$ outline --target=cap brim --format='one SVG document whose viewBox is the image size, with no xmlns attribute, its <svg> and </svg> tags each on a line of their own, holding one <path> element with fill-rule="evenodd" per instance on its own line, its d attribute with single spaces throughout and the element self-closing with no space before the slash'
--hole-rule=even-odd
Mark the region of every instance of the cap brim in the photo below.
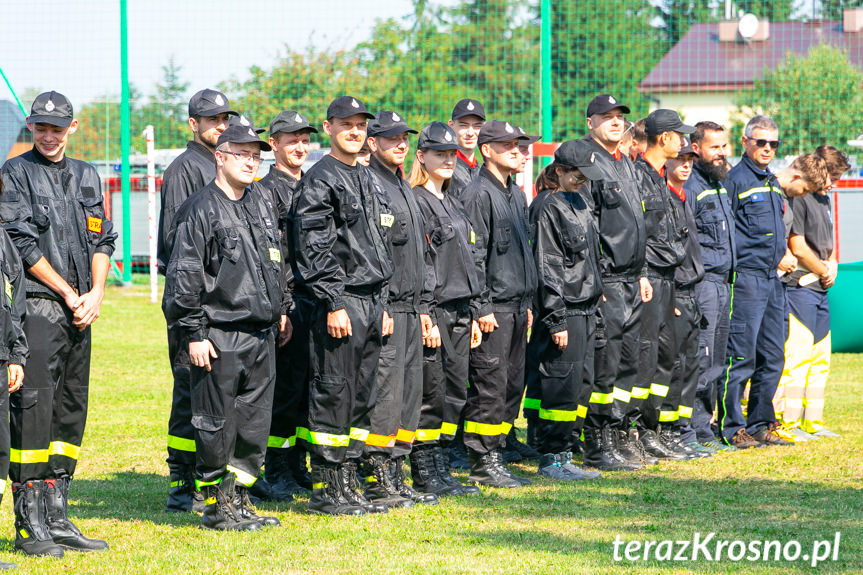
<svg viewBox="0 0 863 575">
<path fill-rule="evenodd" d="M 603 114 L 615 109 L 620 109 L 623 114 L 629 114 L 632 112 L 628 106 L 621 104 L 616 105 L 608 105 L 608 106 L 595 111 L 591 114 L 586 117 L 599 114 Z"/>
<path fill-rule="evenodd" d="M 696 128 L 693 126 L 687 125 L 682 123 L 676 131 L 683 134 L 691 134 L 695 132 Z"/>
<path fill-rule="evenodd" d="M 422 146 L 417 146 L 421 149 L 429 149 L 439 151 L 456 150 L 460 149 L 458 145 L 454 143 L 450 144 L 443 143 L 439 144 L 426 144 Z"/>
<path fill-rule="evenodd" d="M 305 131 L 312 133 L 320 133 L 317 129 L 309 125 L 302 126 L 297 128 L 292 128 L 289 126 L 277 126 L 270 126 L 269 131 L 270 135 L 273 135 L 277 133 L 295 133 Z"/>
<path fill-rule="evenodd" d="M 466 111 L 457 115 L 453 115 L 452 118 L 454 120 L 464 117 L 469 116 L 474 116 L 479 118 L 483 121 L 487 121 L 485 115 L 476 113 L 475 111 Z"/>
<path fill-rule="evenodd" d="M 389 130 L 374 133 L 368 132 L 368 137 L 376 137 L 380 136 L 389 138 L 397 136 L 404 133 L 416 134 L 419 132 L 411 128 L 401 127 L 397 127 Z"/>
<path fill-rule="evenodd" d="M 541 139 L 541 136 L 537 136 L 525 135 L 524 136 L 520 136 L 517 138 L 521 141 L 525 141 L 529 144 L 531 144 L 535 143 Z"/>
<path fill-rule="evenodd" d="M 349 114 L 343 115 L 333 115 L 326 118 L 329 120 L 335 118 L 342 119 L 350 117 L 356 115 L 362 115 L 369 119 L 375 119 L 375 115 L 368 112 L 356 111 L 358 112 L 353 112 Z"/>
<path fill-rule="evenodd" d="M 598 180 L 602 179 L 603 175 L 601 170 L 595 165 L 585 166 L 577 168 L 583 175 L 590 180 Z"/>
<path fill-rule="evenodd" d="M 73 119 L 47 115 L 33 115 L 27 117 L 26 124 L 32 124 L 45 123 L 60 127 L 67 127 L 72 123 Z"/>
<path fill-rule="evenodd" d="M 242 139 L 230 139 L 220 143 L 234 143 L 238 144 L 247 143 L 255 143 L 261 146 L 262 151 L 271 151 L 272 149 L 269 143 L 263 140 L 256 138 L 247 137 Z"/>
</svg>

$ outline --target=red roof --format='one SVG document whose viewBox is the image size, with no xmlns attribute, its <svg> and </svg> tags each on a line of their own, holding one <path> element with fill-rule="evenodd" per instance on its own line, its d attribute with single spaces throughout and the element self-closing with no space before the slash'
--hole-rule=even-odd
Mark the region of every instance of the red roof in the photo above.
<svg viewBox="0 0 863 575">
<path fill-rule="evenodd" d="M 641 92 L 712 91 L 728 91 L 750 86 L 754 80 L 762 75 L 765 68 L 773 69 L 783 62 L 789 52 L 805 56 L 813 46 L 828 44 L 844 50 L 853 64 L 863 70 L 863 33 L 844 33 L 840 21 L 816 20 L 812 21 L 771 22 L 769 26 L 769 37 L 766 41 L 737 42 L 719 42 L 717 23 L 703 23 L 693 25 L 682 39 L 669 51 L 640 84 Z"/>
</svg>

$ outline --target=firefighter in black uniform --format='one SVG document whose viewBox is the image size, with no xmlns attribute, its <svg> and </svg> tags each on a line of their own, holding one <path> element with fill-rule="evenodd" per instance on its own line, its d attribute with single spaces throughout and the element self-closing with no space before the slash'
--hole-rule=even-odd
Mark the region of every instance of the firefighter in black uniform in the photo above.
<svg viewBox="0 0 863 575">
<path fill-rule="evenodd" d="M 457 136 L 459 148 L 456 152 L 456 163 L 448 192 L 458 199 L 462 192 L 472 180 L 476 178 L 480 170 L 476 151 L 479 133 L 486 120 L 484 108 L 478 100 L 472 99 L 462 99 L 454 107 L 451 118 L 448 123 Z"/>
<path fill-rule="evenodd" d="M 171 327 L 185 332 L 192 368 L 190 373 L 192 413 L 196 447 L 195 482 L 206 498 L 200 526 L 220 530 L 253 530 L 265 525 L 279 525 L 277 518 L 257 516 L 249 504 L 248 490 L 257 479 L 265 451 L 270 421 L 275 373 L 275 326 L 280 325 L 279 340 L 285 339 L 285 290 L 275 206 L 269 198 L 250 187 L 259 168 L 261 150 L 270 150 L 269 144 L 260 140 L 253 127 L 232 125 L 219 136 L 216 149 L 217 173 L 215 180 L 193 195 L 181 209 L 166 277 L 163 309 Z"/>
<path fill-rule="evenodd" d="M 530 208 L 531 242 L 539 278 L 535 307 L 537 316 L 528 347 L 528 381 L 539 400 L 535 440 L 541 454 L 537 474 L 564 480 L 578 480 L 598 477 L 600 473 L 583 470 L 572 463 L 573 438 L 584 422 L 593 381 L 596 315 L 596 307 L 603 293 L 599 265 L 599 240 L 590 206 L 585 200 L 585 193 L 590 179 L 599 179 L 603 174 L 595 165 L 596 154 L 587 142 L 570 140 L 561 144 L 555 153 L 554 165 L 559 190 L 547 192 L 536 198 Z"/>
<path fill-rule="evenodd" d="M 480 286 L 473 249 L 476 237 L 461 203 L 448 192 L 456 161 L 457 137 L 453 130 L 443 122 L 432 122 L 423 129 L 418 140 L 418 150 L 411 169 L 410 180 L 424 223 L 424 237 L 427 243 L 426 270 L 433 288 L 434 302 L 433 327 L 423 339 L 423 395 L 415 445 L 410 457 L 414 486 L 421 491 L 441 496 L 479 494 L 478 487 L 463 485 L 449 473 L 448 454 L 454 441 L 455 430 L 466 401 L 470 347 L 480 344 L 479 326 L 474 318 L 479 304 Z"/>
<path fill-rule="evenodd" d="M 696 457 L 694 452 L 685 448 L 671 432 L 678 419 L 680 385 L 672 385 L 672 373 L 674 361 L 674 286 L 675 270 L 684 261 L 683 229 L 682 214 L 673 204 L 665 177 L 665 164 L 668 159 L 677 157 L 682 145 L 682 134 L 694 133 L 694 127 L 684 125 L 675 111 L 660 109 L 651 113 L 646 120 L 647 148 L 634 162 L 642 177 L 642 198 L 647 235 L 644 273 L 648 278 L 652 287 L 652 299 L 644 306 L 640 336 L 639 389 L 648 389 L 648 397 L 631 402 L 628 418 L 637 422 L 641 442 L 648 454 L 658 458 L 680 460 Z"/>
<path fill-rule="evenodd" d="M 36 97 L 26 124 L 33 133 L 34 149 L 5 163 L 2 169 L 3 187 L 0 217 L 26 268 L 27 315 L 23 327 L 32 352 L 25 371 L 27 385 L 10 398 L 11 449 L 10 456 L 16 517 L 16 548 L 30 554 L 63 555 L 58 546 L 81 551 L 105 550 L 109 547 L 104 541 L 85 538 L 67 516 L 69 487 L 76 468 L 87 415 L 91 336 L 90 325 L 99 317 L 104 287 L 117 235 L 104 213 L 100 179 L 94 166 L 65 156 L 68 139 L 79 127 L 69 100 L 57 92 L 45 92 Z"/>
<path fill-rule="evenodd" d="M 369 123 L 367 142 L 371 150 L 370 168 L 375 176 L 375 190 L 385 198 L 394 218 L 388 237 L 393 263 L 393 275 L 389 283 L 387 309 L 393 321 L 393 333 L 384 339 L 378 366 L 377 399 L 370 416 L 371 426 L 366 440 L 364 469 L 366 481 L 366 498 L 391 506 L 410 506 L 415 502 L 436 504 L 437 496 L 416 492 L 403 481 L 404 458 L 410 453 L 417 429 L 422 399 L 422 341 L 432 330 L 433 287 L 428 280 L 425 267 L 425 243 L 422 216 L 410 186 L 403 176 L 402 167 L 410 147 L 408 134 L 417 134 L 398 113 L 384 109 Z"/>
<path fill-rule="evenodd" d="M 275 161 L 268 174 L 258 182 L 261 187 L 271 192 L 272 200 L 277 207 L 281 237 L 282 264 L 286 271 L 289 290 L 292 296 L 292 305 L 289 310 L 287 326 L 292 332 L 290 340 L 277 350 L 275 387 L 272 418 L 265 464 L 266 482 L 256 482 L 252 489 L 252 494 L 263 499 L 290 500 L 292 495 L 305 493 L 312 488 L 307 470 L 305 449 L 297 443 L 297 427 L 305 427 L 306 395 L 309 365 L 309 331 L 314 302 L 308 290 L 297 291 L 294 280 L 295 260 L 292 252 L 290 211 L 303 173 L 302 167 L 308 157 L 311 134 L 318 133 L 305 116 L 293 110 L 286 110 L 279 113 L 269 124 L 269 142 L 273 149 Z M 263 487 L 267 483 L 272 490 Z"/>
<path fill-rule="evenodd" d="M 23 381 L 23 368 L 29 354 L 23 328 L 23 319 L 26 312 L 25 279 L 23 265 L 17 250 L 5 230 L 0 227 L 0 269 L 3 285 L 3 305 L 0 311 L 0 416 L 4 422 L 8 421 L 9 413 L 9 395 L 19 390 Z M 0 428 L 0 499 L 5 491 L 10 461 L 10 427 L 3 424 Z M 17 568 L 14 563 L 0 561 L 0 570 L 7 570 Z M 29 510 L 39 512 L 37 506 Z M 0 180 L 0 193 L 2 193 L 2 180 Z M 57 548 L 58 554 L 62 554 L 62 550 Z M 47 541 L 47 537 L 42 538 Z"/>
<path fill-rule="evenodd" d="M 161 202 L 157 241 L 158 270 L 164 275 L 171 254 L 177 212 L 186 199 L 212 181 L 216 175 L 215 148 L 218 137 L 227 128 L 229 116 L 237 116 L 224 93 L 205 88 L 193 95 L 188 106 L 189 117 L 188 123 L 193 135 L 186 148 L 168 167 L 163 176 L 160 192 Z M 167 330 L 169 356 L 173 377 L 172 405 L 168 425 L 167 449 L 170 478 L 170 488 L 166 506 L 167 512 L 189 512 L 194 507 L 199 511 L 203 509 L 203 498 L 194 488 L 195 445 L 189 391 L 189 373 L 188 342 L 182 340 L 183 330 Z"/>
<path fill-rule="evenodd" d="M 345 95 L 334 100 L 328 108 L 324 129 L 331 139 L 331 152 L 311 168 L 302 181 L 293 207 L 295 252 L 299 282 L 312 293 L 316 304 L 311 330 L 312 351 L 307 428 L 298 428 L 298 435 L 309 449 L 314 483 L 308 511 L 317 513 L 361 515 L 367 512 L 386 512 L 386 506 L 370 503 L 359 490 L 356 471 L 369 429 L 369 414 L 375 402 L 377 367 L 383 338 L 392 334 L 392 321 L 385 310 L 388 282 L 394 271 L 386 239 L 395 219 L 375 190 L 372 173 L 365 166 L 357 165 L 356 157 L 366 138 L 368 119 L 373 117 L 359 100 Z"/>
<path fill-rule="evenodd" d="M 461 194 L 461 199 L 476 234 L 477 261 L 482 289 L 477 323 L 484 334 L 482 343 L 471 352 L 468 396 L 465 410 L 464 441 L 471 455 L 471 481 L 491 486 L 516 488 L 528 483 L 528 479 L 517 479 L 503 464 L 500 450 L 513 424 L 507 420 L 507 397 L 513 397 L 513 388 L 520 388 L 519 395 L 523 392 L 529 310 L 536 287 L 536 269 L 528 241 L 529 230 L 526 201 L 523 193 L 513 182 L 512 177 L 520 168 L 519 139 L 525 139 L 509 122 L 491 121 L 484 125 L 477 140 L 485 163 L 479 175 Z"/>
<path fill-rule="evenodd" d="M 611 95 L 598 95 L 588 104 L 586 116 L 590 134 L 584 139 L 594 148 L 596 165 L 602 172 L 602 179 L 591 184 L 591 202 L 598 225 L 601 245 L 600 262 L 603 286 L 603 299 L 600 305 L 600 316 L 605 337 L 597 340 L 594 381 L 584 428 L 585 446 L 585 464 L 601 470 L 633 470 L 650 461 L 640 451 L 631 429 L 631 422 L 625 422 L 631 396 L 641 394 L 636 388 L 638 365 L 640 323 L 642 302 L 651 299 L 650 283 L 642 276 L 646 237 L 642 210 L 639 178 L 629 158 L 621 153 L 618 146 L 624 131 L 624 116 L 630 109 Z"/>
</svg>

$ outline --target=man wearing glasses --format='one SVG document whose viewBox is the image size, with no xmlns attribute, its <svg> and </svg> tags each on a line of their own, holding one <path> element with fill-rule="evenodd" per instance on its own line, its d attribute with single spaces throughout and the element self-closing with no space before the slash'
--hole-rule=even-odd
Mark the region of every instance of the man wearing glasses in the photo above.
<svg viewBox="0 0 863 575">
<path fill-rule="evenodd" d="M 200 526 L 218 530 L 258 530 L 263 525 L 279 525 L 275 518 L 257 516 L 249 504 L 248 490 L 257 479 L 265 452 L 270 423 L 275 373 L 275 326 L 281 324 L 280 341 L 284 336 L 284 278 L 275 207 L 266 195 L 249 191 L 261 161 L 261 151 L 272 147 L 259 139 L 254 127 L 234 123 L 217 138 L 215 156 L 218 171 L 214 180 L 190 198 L 182 209 L 167 270 L 163 307 L 170 328 L 182 330 L 189 347 L 192 418 L 196 452 L 195 479 L 206 500 Z"/>
</svg>

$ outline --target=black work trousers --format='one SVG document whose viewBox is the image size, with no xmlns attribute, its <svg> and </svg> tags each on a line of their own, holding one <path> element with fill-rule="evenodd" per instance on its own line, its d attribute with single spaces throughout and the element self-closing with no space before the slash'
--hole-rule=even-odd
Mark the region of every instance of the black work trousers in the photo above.
<svg viewBox="0 0 863 575">
<path fill-rule="evenodd" d="M 322 307 L 316 308 L 311 330 L 312 359 L 308 398 L 308 428 L 300 431 L 299 436 L 305 443 L 313 464 L 338 464 L 361 457 L 369 431 L 371 409 L 376 400 L 378 365 L 382 342 L 383 306 L 378 296 L 362 297 L 344 294 L 343 301 L 352 326 L 352 336 L 336 339 L 327 333 L 327 311 Z"/>
<path fill-rule="evenodd" d="M 24 387 L 10 397 L 10 417 L 11 439 L 9 476 L 15 483 L 72 476 L 75 471 L 87 417 L 91 340 L 91 328 L 80 331 L 72 324 L 73 316 L 64 303 L 50 299 L 32 297 L 27 299 L 27 313 L 23 326 L 31 354 L 25 368 Z"/>
<path fill-rule="evenodd" d="M 698 386 L 700 368 L 699 343 L 700 326 L 702 316 L 695 296 L 694 289 L 676 289 L 674 307 L 681 313 L 674 318 L 676 349 L 675 359 L 672 377 L 672 387 L 679 387 L 680 394 L 677 425 L 681 428 L 682 439 L 687 443 L 696 441 L 696 434 L 691 425 L 696 393 Z"/>
<path fill-rule="evenodd" d="M 509 416 L 511 394 L 517 387 L 523 390 L 527 341 L 527 312 L 494 311 L 499 327 L 490 333 L 484 333 L 482 343 L 470 352 L 469 375 L 469 385 L 465 410 L 464 437 L 465 446 L 477 453 L 484 454 L 503 447 L 507 435 L 512 426 Z"/>
<path fill-rule="evenodd" d="M 381 453 L 396 457 L 409 454 L 414 440 L 418 424 L 423 391 L 422 334 L 418 313 L 413 312 L 390 311 L 394 326 L 393 334 L 384 338 L 379 357 L 376 400 L 370 415 L 370 429 L 364 450 L 366 454 Z"/>
<path fill-rule="evenodd" d="M 185 475 L 193 473 L 195 462 L 195 445 L 194 428 L 191 422 L 192 414 L 190 390 L 191 389 L 190 376 L 189 340 L 184 330 L 177 327 L 168 327 L 167 335 L 169 359 L 173 377 L 172 402 L 168 425 L 167 450 L 168 454 L 167 461 L 172 481 L 183 479 Z"/>
<path fill-rule="evenodd" d="M 6 484 L 6 479 L 9 475 L 10 457 L 10 427 L 7 425 L 0 425 L 0 500 L 2 500 L 2 494 L 5 490 Z M 9 401 L 10 395 L 8 392 L 8 361 L 0 361 L 0 415 L 1 421 L 5 422 L 9 420 Z"/>
<path fill-rule="evenodd" d="M 648 278 L 654 291 L 652 299 L 644 304 L 640 334 L 639 381 L 637 388 L 643 393 L 647 390 L 647 397 L 632 398 L 627 416 L 627 421 L 639 420 L 639 424 L 649 429 L 656 429 L 660 423 L 667 425 L 675 425 L 678 418 L 677 412 L 679 404 L 681 385 L 671 383 L 676 351 L 675 339 L 674 286 L 673 274 L 667 274 L 662 277 L 652 276 Z"/>
<path fill-rule="evenodd" d="M 265 453 L 271 416 L 275 374 L 275 334 L 272 328 L 258 331 L 241 331 L 210 327 L 208 337 L 219 357 L 211 360 L 211 371 L 195 366 L 191 368 L 192 423 L 195 429 L 196 455 L 196 478 L 198 487 L 216 484 L 229 472 L 235 473 L 239 484 L 250 486 L 257 480 Z"/>
</svg>

